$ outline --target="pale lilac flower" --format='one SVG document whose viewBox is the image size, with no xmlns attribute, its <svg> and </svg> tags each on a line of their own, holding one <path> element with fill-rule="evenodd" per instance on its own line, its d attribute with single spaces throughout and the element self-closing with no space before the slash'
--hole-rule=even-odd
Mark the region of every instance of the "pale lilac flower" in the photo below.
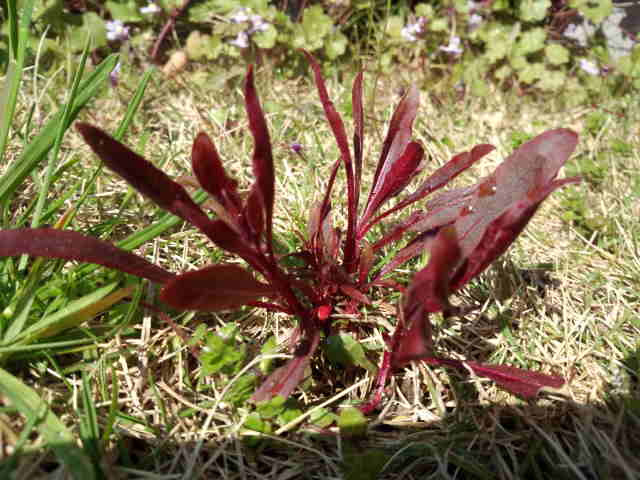
<svg viewBox="0 0 640 480">
<path fill-rule="evenodd" d="M 111 21 L 107 21 L 106 24 L 107 33 L 106 33 L 108 41 L 123 41 L 129 39 L 129 27 L 125 26 L 122 21 L 118 20 Z"/>
<path fill-rule="evenodd" d="M 451 37 L 448 46 L 440 46 L 440 50 L 444 51 L 444 52 L 456 55 L 461 54 L 463 50 L 460 44 L 460 38 L 456 36 Z"/>
<path fill-rule="evenodd" d="M 250 10 L 246 8 L 241 8 L 232 15 L 229 19 L 232 23 L 239 23 L 246 22 L 250 20 Z"/>
<path fill-rule="evenodd" d="M 595 33 L 597 29 L 595 25 L 589 21 L 583 19 L 580 23 L 572 24 L 568 25 L 563 32 L 564 36 L 573 40 L 577 41 L 579 45 L 583 47 L 587 46 L 588 39 L 592 37 Z"/>
<path fill-rule="evenodd" d="M 242 49 L 247 48 L 249 45 L 249 36 L 247 32 L 243 31 L 238 33 L 237 37 L 228 43 Z"/>
<path fill-rule="evenodd" d="M 236 11 L 229 19 L 232 23 L 248 23 L 248 24 L 245 30 L 239 33 L 235 39 L 230 41 L 229 43 L 239 48 L 247 48 L 249 45 L 250 36 L 255 33 L 266 31 L 269 27 L 269 23 L 264 20 L 264 18 L 257 14 L 253 14 L 249 8 L 242 8 Z"/>
<path fill-rule="evenodd" d="M 250 21 L 252 26 L 249 30 L 249 34 L 257 32 L 261 32 L 267 30 L 269 25 L 260 15 L 250 15 Z"/>
<path fill-rule="evenodd" d="M 143 7 L 140 8 L 140 12 L 144 15 L 148 14 L 152 15 L 160 12 L 161 10 L 159 6 L 151 1 L 147 6 Z"/>
<path fill-rule="evenodd" d="M 117 86 L 119 82 L 119 75 L 121 68 L 121 62 L 117 62 L 116 66 L 113 69 L 109 74 L 109 79 L 112 86 L 113 87 L 117 87 Z"/>
<path fill-rule="evenodd" d="M 600 70 L 597 65 L 593 62 L 589 60 L 585 59 L 580 59 L 579 65 L 582 70 L 587 73 L 593 76 L 596 76 L 600 74 Z"/>
<path fill-rule="evenodd" d="M 478 28 L 483 21 L 483 17 L 481 15 L 473 13 L 469 18 L 468 22 L 470 31 L 472 31 Z"/>
<path fill-rule="evenodd" d="M 418 35 L 423 33 L 426 22 L 426 18 L 420 17 L 413 23 L 408 23 L 401 31 L 401 35 L 405 40 L 413 42 L 418 40 Z"/>
</svg>

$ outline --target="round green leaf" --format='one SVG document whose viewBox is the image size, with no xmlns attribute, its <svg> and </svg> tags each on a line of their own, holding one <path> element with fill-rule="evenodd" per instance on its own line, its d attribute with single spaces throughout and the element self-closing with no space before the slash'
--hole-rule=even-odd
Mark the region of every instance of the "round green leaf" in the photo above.
<svg viewBox="0 0 640 480">
<path fill-rule="evenodd" d="M 599 24 L 613 12 L 613 5 L 612 0 L 570 0 L 569 5 L 570 7 L 575 8 L 585 17 L 595 24 Z"/>
<path fill-rule="evenodd" d="M 569 62 L 569 52 L 566 48 L 559 44 L 555 44 L 550 44 L 545 47 L 545 55 L 547 59 L 551 64 L 556 65 L 560 65 Z"/>
<path fill-rule="evenodd" d="M 551 0 L 522 0 L 520 3 L 519 16 L 521 20 L 528 22 L 535 22 L 543 20 L 546 16 L 548 10 L 551 5 Z"/>
<path fill-rule="evenodd" d="M 124 2 L 119 2 L 108 0 L 105 5 L 113 20 L 118 20 L 124 22 L 138 22 L 142 20 L 138 5 L 136 4 L 135 0 L 131 0 Z"/>
<path fill-rule="evenodd" d="M 337 32 L 333 35 L 332 35 L 325 45 L 325 51 L 329 59 L 333 60 L 344 53 L 346 49 L 347 43 L 347 39 L 341 32 Z"/>
<path fill-rule="evenodd" d="M 414 6 L 415 15 L 430 18 L 433 16 L 434 12 L 432 5 L 431 5 L 424 3 L 420 3 Z"/>
<path fill-rule="evenodd" d="M 548 69 L 540 79 L 536 86 L 543 90 L 549 91 L 553 91 L 558 90 L 564 85 L 566 78 L 564 72 L 560 71 L 548 71 Z"/>
<path fill-rule="evenodd" d="M 527 55 L 545 48 L 546 33 L 544 29 L 540 28 L 533 28 L 535 29 L 528 30 L 522 33 L 518 42 L 517 42 L 515 50 L 518 55 Z"/>
<path fill-rule="evenodd" d="M 267 49 L 274 48 L 278 34 L 276 30 L 273 25 L 269 24 L 266 30 L 255 34 L 252 38 L 255 43 L 259 48 Z"/>
</svg>

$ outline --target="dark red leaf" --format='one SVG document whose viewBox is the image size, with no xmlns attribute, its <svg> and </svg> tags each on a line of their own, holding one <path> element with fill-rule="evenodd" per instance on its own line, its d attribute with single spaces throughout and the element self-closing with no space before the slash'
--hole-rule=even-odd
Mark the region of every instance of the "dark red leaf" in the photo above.
<svg viewBox="0 0 640 480">
<path fill-rule="evenodd" d="M 484 231 L 483 236 L 465 263 L 457 270 L 451 286 L 452 291 L 456 291 L 487 268 L 496 258 L 503 254 L 518 236 L 535 213 L 542 201 L 555 190 L 567 184 L 579 181 L 576 177 L 553 181 L 540 191 L 530 193 L 504 213 L 489 224 Z"/>
<path fill-rule="evenodd" d="M 397 205 L 379 215 L 367 224 L 360 228 L 359 235 L 362 236 L 374 225 L 389 215 L 402 209 L 432 193 L 447 184 L 458 175 L 464 171 L 484 156 L 493 150 L 493 146 L 486 144 L 482 144 L 474 147 L 470 152 L 464 152 L 457 155 L 431 175 L 427 179 L 417 190 L 401 201 Z M 441 194 L 442 199 L 438 202 L 430 201 L 425 207 L 425 216 L 429 216 L 432 214 L 431 210 L 437 206 L 454 203 L 459 203 L 458 196 L 463 197 L 467 196 L 471 187 L 472 190 L 475 186 L 461 189 L 455 189 Z M 434 227 L 418 227 L 417 231 L 425 231 Z"/>
<path fill-rule="evenodd" d="M 98 128 L 85 123 L 79 123 L 75 126 L 98 157 L 112 170 L 117 173 L 141 193 L 149 198 L 162 208 L 187 221 L 206 233 L 211 230 L 211 220 L 191 198 L 183 186 L 171 179 L 163 172 L 139 155 Z"/>
<path fill-rule="evenodd" d="M 365 240 L 360 240 L 360 254 L 358 272 L 359 277 L 358 280 L 359 284 L 363 285 L 367 280 L 367 278 L 373 266 L 375 261 L 375 257 L 373 249 L 371 245 Z"/>
<path fill-rule="evenodd" d="M 530 192 L 545 189 L 548 184 L 553 181 L 561 167 L 573 151 L 577 143 L 577 135 L 569 129 L 558 129 L 545 132 L 524 144 L 509 156 L 494 172 L 479 183 L 471 201 L 468 206 L 462 209 L 460 218 L 455 221 L 463 257 L 470 256 L 482 238 L 487 226 L 518 202 L 525 198 Z"/>
<path fill-rule="evenodd" d="M 412 126 L 416 115 L 419 104 L 419 93 L 416 87 L 412 85 L 397 107 L 391 119 L 387 135 L 385 139 L 377 166 L 373 181 L 373 185 L 367 201 L 367 205 L 364 211 L 371 211 L 369 206 L 379 193 L 385 183 L 387 175 L 391 172 L 392 167 L 405 151 L 410 139 Z M 360 227 L 369 220 L 363 216 Z"/>
<path fill-rule="evenodd" d="M 263 218 L 264 228 L 258 229 L 266 232 L 266 244 L 270 250 L 272 242 L 272 222 L 275 191 L 275 182 L 271 143 L 268 130 L 255 88 L 253 76 L 253 69 L 250 65 L 247 75 L 244 89 L 246 110 L 248 116 L 250 129 L 254 139 L 253 171 L 256 178 L 251 192 L 256 192 L 264 213 Z M 254 219 L 248 219 L 250 224 Z"/>
<path fill-rule="evenodd" d="M 465 362 L 466 365 L 473 370 L 476 375 L 489 378 L 496 382 L 499 386 L 512 393 L 527 398 L 531 398 L 536 396 L 542 388 L 546 387 L 555 388 L 560 388 L 566 383 L 562 377 L 544 374 L 543 373 L 520 369 L 512 366 L 504 365 L 499 365 L 481 364 L 474 362 Z"/>
<path fill-rule="evenodd" d="M 390 167 L 388 174 L 382 179 L 379 186 L 370 198 L 368 203 L 367 208 L 362 217 L 362 221 L 365 222 L 387 201 L 394 196 L 400 193 L 419 172 L 424 153 L 422 146 L 416 142 L 408 143 L 404 152 Z"/>
<path fill-rule="evenodd" d="M 454 270 L 461 258 L 461 251 L 457 239 L 455 229 L 450 225 L 439 230 L 430 247 L 430 256 L 428 264 L 414 276 L 409 289 L 409 298 L 412 303 L 419 301 L 428 313 L 432 313 L 449 310 L 450 306 L 448 299 L 449 295 L 449 281 Z"/>
<path fill-rule="evenodd" d="M 352 106 L 354 122 L 354 135 L 353 139 L 355 174 L 355 191 L 357 198 L 359 195 L 361 180 L 363 159 L 364 139 L 364 120 L 363 97 L 363 73 L 359 72 L 354 81 L 352 92 Z M 356 199 L 356 207 L 359 201 Z"/>
<path fill-rule="evenodd" d="M 25 228 L 10 230 L 0 230 L 0 257 L 13 256 L 26 254 L 31 256 L 72 260 L 100 265 L 154 281 L 162 285 L 174 278 L 173 274 L 139 256 L 121 249 L 111 244 L 92 237 L 83 235 L 77 232 L 50 228 L 42 228 L 32 229 Z"/>
<path fill-rule="evenodd" d="M 271 287 L 256 280 L 250 272 L 236 265 L 226 264 L 216 264 L 198 270 L 185 273 L 175 277 L 165 285 L 160 294 L 161 300 L 174 308 L 182 310 L 217 311 L 238 307 L 257 300 L 262 297 L 273 295 L 274 291 Z"/>
<path fill-rule="evenodd" d="M 433 355 L 433 350 L 432 327 L 424 307 L 416 296 L 412 296 L 410 293 L 402 313 L 403 319 L 398 326 L 400 334 L 393 337 L 392 344 L 391 368 L 396 368 L 400 367 L 414 360 Z"/>
<path fill-rule="evenodd" d="M 258 261 L 255 250 L 251 246 L 246 244 L 245 240 L 223 220 L 215 220 L 205 227 L 204 233 L 217 245 L 221 248 L 231 253 L 237 254 L 250 263 L 252 267 L 257 268 Z"/>
<path fill-rule="evenodd" d="M 371 300 L 363 293 L 355 287 L 347 284 L 342 284 L 339 288 L 342 293 L 362 304 L 371 305 Z"/>
<path fill-rule="evenodd" d="M 320 331 L 315 331 L 311 339 L 303 340 L 296 350 L 293 358 L 288 361 L 284 366 L 280 367 L 271 373 L 252 397 L 252 401 L 259 402 L 269 400 L 275 396 L 279 395 L 286 398 L 291 394 L 303 379 L 305 370 L 309 364 L 310 358 L 318 347 L 320 336 Z"/>
<path fill-rule="evenodd" d="M 228 177 L 222 163 L 214 144 L 208 135 L 204 132 L 200 132 L 194 141 L 192 148 L 192 167 L 200 185 L 203 189 L 216 198 L 224 207 L 234 209 L 236 214 L 240 208 L 240 200 L 236 193 L 237 183 L 234 179 Z"/>
<path fill-rule="evenodd" d="M 264 209 L 262 208 L 261 193 L 254 187 L 248 196 L 244 213 L 244 217 L 247 222 L 251 232 L 256 239 L 260 237 L 265 226 L 264 213 Z"/>
<path fill-rule="evenodd" d="M 323 107 L 325 115 L 329 123 L 337 143 L 345 168 L 347 180 L 347 200 L 348 206 L 347 229 L 347 237 L 345 242 L 344 255 L 344 261 L 346 268 L 350 271 L 354 269 L 356 258 L 356 241 L 355 234 L 357 218 L 357 203 L 356 182 L 354 176 L 353 166 L 346 133 L 343 121 L 330 99 L 318 64 L 309 52 L 305 51 L 304 52 L 314 73 L 315 81 Z"/>
</svg>

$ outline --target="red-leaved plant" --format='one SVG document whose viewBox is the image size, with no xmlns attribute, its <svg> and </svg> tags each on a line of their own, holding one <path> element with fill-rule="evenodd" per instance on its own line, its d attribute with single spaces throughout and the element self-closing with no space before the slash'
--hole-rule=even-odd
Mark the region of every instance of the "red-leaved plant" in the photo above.
<svg viewBox="0 0 640 480">
<path fill-rule="evenodd" d="M 199 184 L 210 196 L 208 204 L 216 215 L 212 218 L 190 197 L 185 188 L 140 156 L 96 127 L 80 122 L 76 127 L 101 161 L 161 207 L 195 226 L 220 248 L 243 259 L 250 268 L 228 263 L 216 264 L 177 275 L 101 240 L 75 232 L 49 228 L 0 230 L 0 256 L 30 255 L 95 263 L 162 284 L 160 300 L 178 310 L 218 311 L 248 305 L 291 314 L 298 319 L 292 359 L 269 375 L 253 397 L 256 402 L 280 395 L 287 398 L 303 378 L 304 372 L 322 337 L 332 331 L 332 310 L 346 300 L 352 310 L 371 303 L 367 293 L 372 288 L 396 285 L 382 278 L 408 260 L 427 251 L 430 255 L 427 266 L 414 275 L 398 308 L 396 330 L 387 343 L 371 400 L 361 408 L 368 413 L 378 405 L 390 373 L 414 360 L 471 371 L 491 379 L 510 392 L 526 397 L 534 397 L 542 387 L 561 387 L 563 378 L 501 365 L 490 365 L 435 356 L 428 314 L 439 312 L 448 315 L 458 312 L 449 302 L 449 296 L 471 281 L 510 246 L 543 201 L 554 190 L 577 179 L 556 180 L 557 173 L 577 145 L 577 134 L 564 128 L 548 131 L 519 147 L 494 172 L 473 186 L 451 189 L 432 197 L 421 209 L 392 227 L 375 242 L 365 239 L 371 228 L 389 215 L 419 201 L 438 190 L 494 148 L 484 143 L 456 156 L 429 176 L 419 187 L 386 210 L 382 208 L 391 198 L 399 195 L 422 170 L 424 149 L 410 138 L 420 99 L 417 87 L 410 88 L 394 112 L 380 154 L 370 192 L 361 207 L 360 190 L 363 167 L 364 123 L 361 73 L 355 79 L 352 92 L 354 125 L 352 154 L 343 122 L 330 100 L 317 62 L 307 53 L 326 118 L 335 136 L 340 154 L 331 169 L 325 193 L 311 211 L 303 251 L 290 252 L 305 262 L 305 268 L 286 269 L 274 251 L 272 222 L 275 196 L 272 149 L 267 125 L 254 86 L 253 68 L 249 67 L 244 88 L 246 110 L 254 142 L 253 169 L 255 179 L 246 196 L 240 194 L 237 182 L 227 174 L 212 141 L 204 132 L 197 135 L 192 148 L 192 167 Z M 347 223 L 344 235 L 332 222 L 330 198 L 340 165 L 346 172 L 347 200 Z M 376 255 L 384 247 L 408 235 L 413 237 L 387 264 L 374 271 Z"/>
</svg>

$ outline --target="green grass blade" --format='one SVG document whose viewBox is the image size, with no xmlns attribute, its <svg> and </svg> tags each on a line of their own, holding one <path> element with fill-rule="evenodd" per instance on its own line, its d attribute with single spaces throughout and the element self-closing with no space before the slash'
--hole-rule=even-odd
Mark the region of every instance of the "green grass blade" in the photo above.
<svg viewBox="0 0 640 480">
<path fill-rule="evenodd" d="M 15 111 L 18 93 L 22 79 L 27 45 L 29 38 L 29 29 L 33 8 L 34 0 L 26 1 L 22 9 L 22 16 L 18 23 L 17 14 L 17 5 L 15 0 L 9 0 L 7 4 L 9 19 L 9 32 L 11 56 L 3 90 L 0 96 L 0 111 L 2 115 L 0 119 L 0 160 L 4 159 L 7 142 Z"/>
<path fill-rule="evenodd" d="M 94 467 L 95 475 L 97 479 L 105 479 L 104 475 L 100 466 L 101 455 L 99 427 L 98 419 L 95 404 L 91 396 L 91 390 L 87 373 L 83 371 L 82 380 L 82 393 L 83 415 L 80 421 L 80 434 L 84 450 L 91 459 Z"/>
<path fill-rule="evenodd" d="M 3 340 L 1 346 L 7 346 L 11 344 L 27 344 L 32 343 L 45 336 L 50 336 L 63 330 L 71 327 L 86 320 L 86 317 L 82 313 L 86 309 L 101 301 L 117 287 L 118 283 L 114 282 L 91 293 L 73 301 L 63 308 L 53 314 L 47 316 L 25 329 L 16 335 Z"/>
<path fill-rule="evenodd" d="M 152 75 L 155 71 L 155 67 L 146 71 L 141 80 L 130 102 L 124 117 L 119 126 L 114 136 L 114 139 L 121 140 L 132 121 L 142 101 L 145 92 Z"/>
<path fill-rule="evenodd" d="M 27 145 L 19 159 L 10 166 L 0 180 L 0 203 L 5 202 L 8 198 L 41 161 L 54 144 L 57 132 L 63 119 L 63 112 L 59 112 L 48 121 L 46 125 L 34 140 Z M 88 77 L 79 88 L 79 92 L 72 106 L 65 129 L 73 121 L 83 106 L 97 94 L 102 85 L 108 78 L 109 74 L 117 63 L 118 55 L 111 55 L 104 60 Z"/>
<path fill-rule="evenodd" d="M 59 153 L 63 137 L 70 122 L 72 107 L 76 99 L 80 81 L 83 75 L 91 41 L 91 37 L 87 36 L 83 53 L 81 57 L 80 64 L 74 76 L 70 93 L 67 101 L 62 112 L 62 119 L 56 133 L 52 151 L 47 165 L 44 177 L 44 181 L 40 190 L 34 214 L 32 218 L 31 226 L 36 229 L 40 224 L 40 220 L 51 185 L 55 166 L 58 161 Z"/>
<path fill-rule="evenodd" d="M 36 428 L 45 439 L 48 447 L 52 449 L 58 458 L 77 480 L 90 480 L 95 479 L 94 471 L 89 459 L 82 450 L 78 447 L 72 434 L 60 420 L 49 408 L 45 401 L 40 398 L 37 393 L 5 370 L 0 369 L 0 392 L 27 418 L 27 422 L 37 421 Z"/>
</svg>

